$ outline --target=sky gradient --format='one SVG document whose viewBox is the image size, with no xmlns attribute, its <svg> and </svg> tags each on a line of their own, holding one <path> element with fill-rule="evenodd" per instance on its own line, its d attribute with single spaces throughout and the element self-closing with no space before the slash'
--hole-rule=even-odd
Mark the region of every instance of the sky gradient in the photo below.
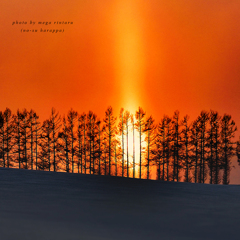
<svg viewBox="0 0 240 240">
<path fill-rule="evenodd" d="M 117 117 L 121 106 L 133 112 L 140 106 L 158 121 L 166 114 L 172 117 L 174 110 L 179 110 L 182 117 L 186 114 L 190 115 L 190 120 L 194 120 L 201 110 L 215 110 L 222 114 L 226 113 L 231 114 L 239 127 L 240 119 L 239 103 L 240 97 L 240 1 L 236 0 L 175 0 L 169 1 L 149 0 L 109 0 L 97 1 L 35 0 L 12 1 L 2 0 L 0 4 L 0 37 L 0 82 L 1 96 L 0 109 L 3 110 L 8 107 L 15 112 L 19 108 L 33 108 L 43 119 L 49 116 L 51 107 L 55 107 L 62 115 L 72 108 L 80 112 L 92 110 L 102 118 L 108 105 L 112 106 Z M 15 21 L 49 21 L 51 25 L 11 25 Z M 64 29 L 64 33 L 42 33 L 38 31 L 42 29 Z M 74 25 L 54 25 L 54 21 L 72 21 Z M 37 33 L 22 33 L 20 29 L 38 29 Z"/>
</svg>

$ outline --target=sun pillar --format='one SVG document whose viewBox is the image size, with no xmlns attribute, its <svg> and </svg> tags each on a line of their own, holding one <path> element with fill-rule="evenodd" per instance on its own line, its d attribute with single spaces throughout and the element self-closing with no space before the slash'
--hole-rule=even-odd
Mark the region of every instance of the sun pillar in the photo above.
<svg viewBox="0 0 240 240">
<path fill-rule="evenodd" d="M 115 46 L 116 80 L 118 84 L 120 93 L 122 98 L 120 102 L 125 109 L 133 113 L 135 112 L 141 103 L 141 94 L 140 87 L 143 80 L 144 74 L 143 34 L 141 22 L 141 12 L 137 3 L 137 1 L 121 0 L 116 1 L 116 8 L 114 12 L 114 18 Z"/>
</svg>

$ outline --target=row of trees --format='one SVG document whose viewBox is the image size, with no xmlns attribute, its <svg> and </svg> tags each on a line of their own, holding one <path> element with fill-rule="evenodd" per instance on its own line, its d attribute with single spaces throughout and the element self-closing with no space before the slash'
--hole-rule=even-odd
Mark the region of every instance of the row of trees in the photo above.
<svg viewBox="0 0 240 240">
<path fill-rule="evenodd" d="M 60 171 L 95 174 L 122 176 L 137 178 L 154 178 L 169 181 L 180 181 L 204 183 L 208 181 L 215 184 L 221 183 L 228 184 L 230 180 L 231 158 L 235 155 L 240 156 L 240 141 L 234 143 L 234 135 L 237 128 L 230 115 L 225 114 L 221 116 L 215 111 L 202 111 L 195 121 L 190 122 L 187 115 L 180 119 L 178 110 L 171 117 L 164 115 L 159 123 L 155 123 L 153 116 L 147 116 L 145 111 L 140 106 L 134 115 L 127 111 L 121 110 L 118 118 L 114 116 L 112 107 L 108 107 L 102 122 L 92 111 L 80 114 L 71 109 L 66 116 L 61 117 L 53 107 L 49 119 L 40 124 L 39 117 L 35 111 L 19 110 L 14 115 L 9 108 L 0 113 L 0 166 L 53 171 Z"/>
</svg>

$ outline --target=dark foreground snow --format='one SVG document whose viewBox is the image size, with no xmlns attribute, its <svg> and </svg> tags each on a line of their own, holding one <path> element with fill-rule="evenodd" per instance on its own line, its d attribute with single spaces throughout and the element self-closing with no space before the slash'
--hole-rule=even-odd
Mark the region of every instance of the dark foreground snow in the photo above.
<svg viewBox="0 0 240 240">
<path fill-rule="evenodd" d="M 175 239 L 191 240 L 196 239 L 213 240 L 240 239 L 240 186 L 205 185 L 201 184 L 179 183 L 152 181 L 112 177 L 35 171 L 10 169 L 0 169 L 0 240 L 37 240 L 41 239 L 52 240 L 108 240 L 129 239 L 133 240 L 148 239 L 170 240 Z"/>
</svg>

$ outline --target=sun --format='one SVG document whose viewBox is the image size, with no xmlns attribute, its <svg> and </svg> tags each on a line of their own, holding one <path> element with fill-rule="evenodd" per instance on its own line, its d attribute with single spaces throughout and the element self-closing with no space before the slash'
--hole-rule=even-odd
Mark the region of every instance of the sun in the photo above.
<svg viewBox="0 0 240 240">
<path fill-rule="evenodd" d="M 135 126 L 134 126 L 130 123 L 128 127 L 128 135 L 126 131 L 125 130 L 124 137 L 124 167 L 125 165 L 124 175 L 127 176 L 127 163 L 128 161 L 128 168 L 129 174 L 128 176 L 134 178 L 139 178 L 140 166 L 140 140 L 139 133 Z M 142 133 L 141 142 L 141 149 L 142 169 L 142 177 L 144 174 L 145 170 L 143 166 L 144 161 L 145 157 L 145 152 L 146 144 L 144 140 L 145 139 L 145 135 L 146 134 Z M 122 141 L 121 136 L 119 136 L 120 141 Z"/>
</svg>

